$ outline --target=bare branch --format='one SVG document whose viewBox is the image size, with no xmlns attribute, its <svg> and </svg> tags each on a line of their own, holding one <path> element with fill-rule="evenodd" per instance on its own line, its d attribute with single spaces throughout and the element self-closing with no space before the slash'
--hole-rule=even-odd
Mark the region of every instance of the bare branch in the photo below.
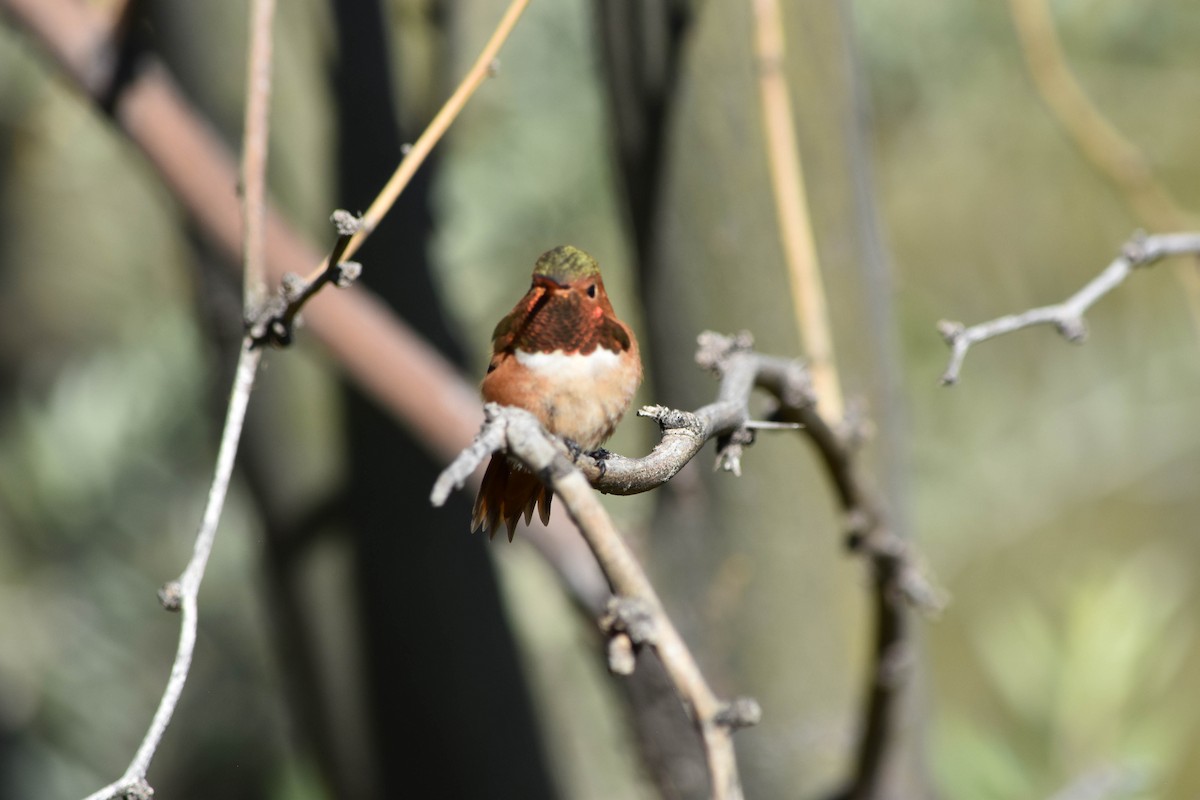
<svg viewBox="0 0 1200 800">
<path fill-rule="evenodd" d="M 639 414 L 657 420 L 662 430 L 662 440 L 646 458 L 632 459 L 613 454 L 576 456 L 570 473 L 585 476 L 594 488 L 613 494 L 635 494 L 661 486 L 693 458 L 710 438 L 725 443 L 719 454 L 720 464 L 731 459 L 730 446 L 744 447 L 756 423 L 748 421 L 749 396 L 756 386 L 767 391 L 779 402 L 773 417 L 788 429 L 796 428 L 813 443 L 835 490 L 844 513 L 848 547 L 865 558 L 872 570 L 876 628 L 874 655 L 865 706 L 863 732 L 849 797 L 866 798 L 877 796 L 887 758 L 892 751 L 895 717 L 913 658 L 907 610 L 910 605 L 927 612 L 939 610 L 945 599 L 924 575 L 907 542 L 890 530 L 882 503 L 856 464 L 861 434 L 855 429 L 834 430 L 816 410 L 808 375 L 800 361 L 755 353 L 751 336 L 745 333 L 733 337 L 707 332 L 700 335 L 696 362 L 721 377 L 717 401 L 690 413 L 652 405 Z M 629 651 L 652 636 L 653 625 L 646 625 L 644 607 L 624 602 L 626 593 L 614 580 L 601 552 L 595 553 L 619 598 L 602 617 L 602 628 L 610 634 L 608 658 L 612 670 L 620 674 L 631 668 Z M 501 436 L 489 421 L 475 442 L 438 480 L 432 500 L 437 505 L 494 452 L 504 449 L 514 455 L 511 432 Z M 545 480 L 553 482 L 554 474 L 527 462 Z M 490 408 L 489 420 L 501 413 L 497 406 Z M 557 448 L 565 460 L 569 451 L 560 443 Z"/>
<path fill-rule="evenodd" d="M 1124 246 L 1121 253 L 1095 278 L 1068 299 L 1058 304 L 1035 308 L 1016 314 L 1008 315 L 968 327 L 959 322 L 944 320 L 938 323 L 939 331 L 952 350 L 949 364 L 940 381 L 946 386 L 957 382 L 966 355 L 971 346 L 995 337 L 1036 325 L 1053 325 L 1069 342 L 1078 343 L 1086 339 L 1087 329 L 1084 315 L 1096 302 L 1123 283 L 1137 268 L 1150 265 L 1171 256 L 1200 254 L 1200 233 L 1177 233 L 1149 236 L 1135 234 Z"/>
<path fill-rule="evenodd" d="M 845 520 L 848 547 L 866 559 L 872 571 L 875 618 L 875 638 L 864 712 L 863 730 L 847 796 L 859 800 L 880 796 L 885 766 L 895 746 L 895 722 L 900 710 L 899 702 L 914 658 L 908 611 L 910 605 L 927 612 L 935 612 L 944 602 L 942 594 L 925 576 L 908 543 L 890 528 L 882 501 L 858 467 L 857 456 L 862 436 L 858 429 L 833 429 L 811 400 L 801 365 L 796 361 L 749 352 L 749 337 L 728 338 L 705 333 L 697 360 L 723 375 L 722 396 L 727 392 L 725 382 L 734 371 L 751 370 L 754 384 L 772 393 L 779 403 L 775 416 L 778 420 L 801 424 L 801 432 L 813 443 L 841 504 Z"/>
<path fill-rule="evenodd" d="M 699 452 L 709 439 L 731 436 L 738 432 L 748 432 L 762 424 L 749 419 L 749 397 L 755 386 L 763 387 L 794 407 L 812 407 L 815 402 L 809 375 L 803 364 L 795 360 L 761 355 L 752 350 L 753 340 L 746 332 L 732 338 L 708 331 L 700 335 L 696 361 L 703 367 L 718 374 L 721 380 L 716 401 L 692 412 L 680 411 L 657 406 L 644 407 L 638 414 L 653 419 L 660 425 L 663 437 L 648 456 L 632 459 L 607 453 L 598 459 L 585 453 L 577 459 L 579 467 L 597 489 L 608 494 L 628 495 L 649 491 L 668 481 Z"/>
<path fill-rule="evenodd" d="M 1110 122 L 1089 96 L 1069 65 L 1047 0 L 1010 0 L 1010 8 L 1027 66 L 1039 94 L 1052 116 L 1095 170 L 1115 187 L 1143 226 L 1153 231 L 1194 229 L 1197 224 L 1196 216 L 1183 208 L 1167 186 L 1155 173 L 1151 162 L 1137 145 Z M 1200 333 L 1200 269 L 1177 271 L 1196 330 Z"/>
<path fill-rule="evenodd" d="M 132 761 L 120 779 L 88 796 L 85 800 L 108 800 L 112 798 L 148 797 L 153 793 L 146 782 L 146 773 L 170 721 L 187 680 L 196 641 L 198 592 L 212 548 L 232 473 L 245 415 L 262 351 L 246 344 L 241 351 L 222 435 L 213 479 L 190 561 L 179 578 L 163 587 L 159 596 L 167 610 L 181 612 L 181 629 L 176 654 L 167 684 L 149 728 Z"/>
<path fill-rule="evenodd" d="M 513 0 L 469 71 L 414 144 L 406 149 L 400 164 L 360 219 L 356 219 L 346 211 L 336 211 L 332 219 L 339 231 L 339 236 L 331 254 L 304 281 L 292 276 L 284 282 L 281 299 L 272 304 L 254 325 L 255 344 L 268 343 L 279 348 L 290 344 L 294 330 L 294 322 L 302 306 L 323 287 L 331 283 L 344 287 L 355 281 L 362 268 L 356 262 L 344 261 L 354 255 L 391 209 L 400 195 L 479 87 L 496 73 L 496 58 L 530 0 Z"/>
<path fill-rule="evenodd" d="M 500 446 L 551 486 L 591 548 L 619 601 L 610 606 L 608 628 L 635 644 L 651 646 L 659 656 L 704 742 L 713 794 L 719 800 L 741 800 L 742 794 L 731 735 L 734 728 L 755 723 L 759 715 L 757 704 L 745 699 L 734 708 L 719 699 L 708 685 L 689 649 L 672 623 L 650 581 L 604 509 L 585 476 L 572 463 L 564 444 L 546 432 L 532 414 L 521 409 L 488 404 L 485 408 L 486 423 L 476 443 L 463 452 L 436 482 L 431 500 L 439 506 L 463 474 L 470 474 Z"/>
<path fill-rule="evenodd" d="M 232 474 L 247 408 L 262 354 L 247 337 L 239 357 L 214 472 L 192 556 L 179 579 L 164 586 L 158 595 L 166 610 L 181 612 L 180 637 L 168 681 L 148 730 L 125 773 L 115 782 L 89 796 L 88 800 L 106 800 L 113 797 L 148 798 L 154 794 L 146 779 L 147 771 L 168 726 L 188 678 L 196 641 L 198 618 L 198 594 L 214 541 Z M 243 302 L 246 309 L 258 305 L 266 290 L 265 254 L 266 166 L 269 119 L 271 32 L 275 6 L 274 0 L 254 0 L 251 6 L 251 36 L 245 109 L 245 128 L 242 170 L 244 189 L 242 212 L 244 236 L 243 254 L 245 280 Z"/>
</svg>

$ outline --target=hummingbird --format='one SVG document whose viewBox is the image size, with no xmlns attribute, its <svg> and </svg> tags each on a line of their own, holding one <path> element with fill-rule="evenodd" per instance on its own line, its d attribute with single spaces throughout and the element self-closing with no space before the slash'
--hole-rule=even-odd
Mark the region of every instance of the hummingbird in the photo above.
<svg viewBox="0 0 1200 800">
<path fill-rule="evenodd" d="M 643 376 L 637 341 L 629 327 L 617 317 L 605 290 L 597 261 L 580 249 L 565 244 L 541 255 L 534 266 L 530 288 L 509 314 L 498 323 L 492 335 L 492 356 L 480 389 L 485 401 L 522 408 L 534 414 L 549 432 L 566 440 L 570 447 L 589 452 L 599 447 L 612 433 L 629 406 Z M 484 528 L 491 539 L 503 519 L 511 542 L 518 518 L 523 514 L 528 525 L 536 505 L 542 524 L 548 524 L 553 493 L 538 477 L 499 452 L 491 457 L 473 508 L 471 531 Z"/>
</svg>

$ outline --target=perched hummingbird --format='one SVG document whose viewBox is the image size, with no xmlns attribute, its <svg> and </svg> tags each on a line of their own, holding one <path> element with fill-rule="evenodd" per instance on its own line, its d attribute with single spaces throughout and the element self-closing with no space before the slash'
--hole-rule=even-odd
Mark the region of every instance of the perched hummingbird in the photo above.
<svg viewBox="0 0 1200 800">
<path fill-rule="evenodd" d="M 605 290 L 597 261 L 573 246 L 561 246 L 544 253 L 535 264 L 529 290 L 494 330 L 492 340 L 493 353 L 481 389 L 483 400 L 522 408 L 533 413 L 547 430 L 586 451 L 594 450 L 609 437 L 630 405 L 643 374 L 637 342 L 631 330 L 616 315 Z M 517 520 L 523 514 L 528 525 L 536 505 L 543 524 L 548 523 L 552 493 L 536 476 L 501 454 L 492 455 L 473 509 L 472 530 L 483 527 L 491 538 L 503 519 L 511 542 Z"/>
</svg>

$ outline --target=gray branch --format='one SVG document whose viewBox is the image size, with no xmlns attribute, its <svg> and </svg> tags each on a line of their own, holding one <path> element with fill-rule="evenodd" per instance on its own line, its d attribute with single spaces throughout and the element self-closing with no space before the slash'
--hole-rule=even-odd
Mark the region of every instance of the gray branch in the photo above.
<svg viewBox="0 0 1200 800">
<path fill-rule="evenodd" d="M 135 799 L 149 798 L 153 793 L 146 781 L 146 773 L 170 721 L 187 680 L 196 641 L 198 611 L 197 602 L 199 589 L 212 548 L 231 477 L 246 412 L 262 350 L 252 347 L 247 339 L 242 349 L 238 363 L 213 477 L 191 559 L 178 580 L 168 583 L 159 593 L 165 609 L 181 612 L 180 637 L 167 684 L 148 730 L 131 763 L 119 779 L 88 796 L 85 800 Z"/>
<path fill-rule="evenodd" d="M 731 705 L 719 699 L 708 685 L 689 649 L 667 614 L 651 582 L 611 520 L 583 473 L 574 465 L 564 444 L 544 430 L 535 417 L 525 410 L 488 403 L 485 407 L 485 424 L 478 438 L 439 477 L 430 496 L 434 505 L 442 505 L 453 488 L 460 485 L 487 458 L 501 449 L 539 476 L 554 491 L 593 552 L 619 602 L 611 605 L 604 627 L 619 639 L 615 651 L 628 651 L 639 642 L 655 650 L 703 740 L 714 797 L 720 800 L 741 800 L 742 794 L 732 740 L 733 729 L 758 721 L 757 703 L 745 699 Z M 625 672 L 630 666 L 625 655 L 616 655 L 614 667 Z"/>
<path fill-rule="evenodd" d="M 1025 328 L 1037 325 L 1052 325 L 1071 343 L 1080 343 L 1087 337 L 1087 326 L 1083 315 L 1100 299 L 1123 283 L 1137 268 L 1151 265 L 1167 257 L 1200 254 L 1200 233 L 1182 233 L 1148 236 L 1138 233 L 1123 246 L 1121 253 L 1099 275 L 1068 299 L 1058 304 L 1034 308 L 1021 313 L 1008 315 L 968 327 L 959 322 L 944 320 L 938 323 L 938 330 L 952 350 L 949 364 L 940 381 L 946 386 L 957 382 L 967 352 L 972 345 Z"/>
<path fill-rule="evenodd" d="M 561 496 L 569 485 L 571 497 L 562 497 L 571 516 L 584 534 L 616 595 L 600 623 L 609 638 L 608 658 L 612 671 L 625 675 L 633 668 L 631 653 L 639 643 L 656 648 L 704 737 L 715 786 L 729 786 L 728 775 L 737 776 L 727 740 L 730 730 L 753 722 L 759 713 L 756 705 L 719 704 L 696 671 L 677 678 L 681 664 L 695 665 L 641 570 L 587 485 L 612 494 L 633 494 L 651 490 L 671 479 L 713 438 L 718 442 L 718 466 L 737 473 L 743 451 L 759 428 L 799 429 L 814 445 L 843 508 L 848 548 L 864 557 L 872 569 L 876 616 L 875 648 L 864 712 L 863 732 L 849 796 L 871 797 L 894 741 L 894 723 L 912 654 L 906 608 L 936 610 L 944 602 L 940 592 L 925 578 L 907 542 L 890 530 L 882 503 L 856 465 L 861 430 L 833 428 L 818 414 L 806 368 L 800 361 L 756 353 L 748 333 L 730 337 L 706 331 L 700 336 L 696 361 L 721 379 L 716 401 L 693 412 L 650 406 L 638 413 L 658 421 L 663 437 L 647 457 L 633 459 L 613 454 L 572 456 L 565 445 L 543 430 L 529 413 L 490 404 L 484 409 L 487 421 L 477 439 L 438 478 L 431 499 L 438 506 L 495 452 L 505 451 L 536 473 Z M 762 422 L 749 419 L 749 397 L 756 387 L 766 391 L 778 401 L 772 420 Z"/>
</svg>

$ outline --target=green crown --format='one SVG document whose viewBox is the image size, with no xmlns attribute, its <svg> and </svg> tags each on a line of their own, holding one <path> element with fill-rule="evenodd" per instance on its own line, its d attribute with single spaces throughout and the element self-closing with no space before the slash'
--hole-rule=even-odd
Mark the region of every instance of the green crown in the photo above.
<svg viewBox="0 0 1200 800">
<path fill-rule="evenodd" d="M 569 245 L 563 245 L 548 251 L 540 256 L 534 267 L 534 275 L 540 275 L 565 283 L 573 282 L 579 279 L 599 275 L 599 266 L 595 259 L 580 249 Z"/>
</svg>

